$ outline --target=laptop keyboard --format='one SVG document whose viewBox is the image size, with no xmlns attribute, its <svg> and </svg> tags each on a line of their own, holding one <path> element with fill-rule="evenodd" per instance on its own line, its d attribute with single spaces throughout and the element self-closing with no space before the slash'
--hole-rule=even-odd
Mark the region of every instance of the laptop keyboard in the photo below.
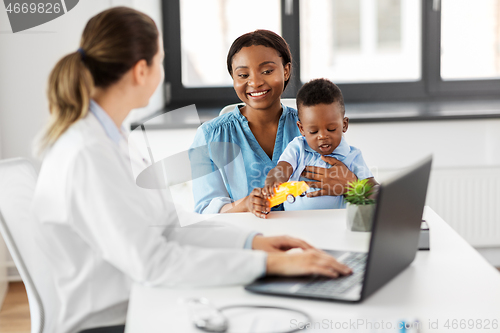
<svg viewBox="0 0 500 333">
<path fill-rule="evenodd" d="M 363 280 L 367 256 L 367 253 L 350 253 L 342 262 L 351 268 L 353 272 L 350 276 L 344 276 L 334 279 L 322 276 L 316 276 L 312 278 L 307 283 L 296 290 L 296 293 L 300 294 L 321 295 L 331 295 L 343 293 Z"/>
</svg>

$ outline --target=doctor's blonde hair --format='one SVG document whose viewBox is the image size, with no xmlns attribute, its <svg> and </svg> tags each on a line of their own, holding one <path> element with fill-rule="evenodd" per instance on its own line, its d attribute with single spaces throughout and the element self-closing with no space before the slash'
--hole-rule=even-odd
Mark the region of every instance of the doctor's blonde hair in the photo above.
<svg viewBox="0 0 500 333">
<path fill-rule="evenodd" d="M 94 87 L 105 88 L 115 83 L 140 60 L 145 59 L 148 65 L 152 65 L 153 57 L 158 51 L 158 30 L 153 20 L 145 14 L 127 7 L 114 7 L 98 14 L 89 20 L 83 32 L 78 50 L 62 58 L 55 66 L 50 75 L 48 85 L 48 95 L 50 115 L 49 123 L 39 143 L 38 151 L 42 152 L 47 148 L 53 145 L 62 134 L 74 123 L 87 115 Z"/>
</svg>

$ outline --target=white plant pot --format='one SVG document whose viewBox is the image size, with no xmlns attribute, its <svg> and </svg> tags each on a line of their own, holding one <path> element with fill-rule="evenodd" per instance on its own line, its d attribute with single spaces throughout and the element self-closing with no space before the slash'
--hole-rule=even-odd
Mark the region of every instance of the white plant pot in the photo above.
<svg viewBox="0 0 500 333">
<path fill-rule="evenodd" d="M 355 231 L 368 232 L 372 230 L 373 217 L 375 209 L 375 204 L 365 205 L 353 205 L 347 202 L 347 226 L 348 230 Z"/>
</svg>

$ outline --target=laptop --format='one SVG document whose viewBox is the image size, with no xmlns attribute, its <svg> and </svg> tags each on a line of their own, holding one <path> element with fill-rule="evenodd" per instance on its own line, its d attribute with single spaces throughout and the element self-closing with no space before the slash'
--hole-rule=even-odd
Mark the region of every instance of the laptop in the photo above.
<svg viewBox="0 0 500 333">
<path fill-rule="evenodd" d="M 369 249 L 368 253 L 324 250 L 352 268 L 353 274 L 333 279 L 321 276 L 290 277 L 274 276 L 266 276 L 246 286 L 245 289 L 254 293 L 349 302 L 360 302 L 372 294 L 409 266 L 414 259 L 418 250 L 421 222 L 433 156 L 429 156 L 390 181 L 383 182 L 380 186 L 374 217 Z"/>
</svg>

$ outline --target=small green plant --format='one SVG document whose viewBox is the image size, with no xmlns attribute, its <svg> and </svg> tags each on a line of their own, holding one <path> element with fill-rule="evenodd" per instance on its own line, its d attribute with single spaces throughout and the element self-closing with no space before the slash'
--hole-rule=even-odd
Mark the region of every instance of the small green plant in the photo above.
<svg viewBox="0 0 500 333">
<path fill-rule="evenodd" d="M 368 182 L 368 179 L 364 179 L 362 180 L 357 180 L 353 182 L 348 182 L 348 190 L 345 194 L 345 201 L 351 204 L 356 205 L 369 205 L 375 203 L 375 199 L 369 197 L 374 193 L 372 184 Z"/>
</svg>

